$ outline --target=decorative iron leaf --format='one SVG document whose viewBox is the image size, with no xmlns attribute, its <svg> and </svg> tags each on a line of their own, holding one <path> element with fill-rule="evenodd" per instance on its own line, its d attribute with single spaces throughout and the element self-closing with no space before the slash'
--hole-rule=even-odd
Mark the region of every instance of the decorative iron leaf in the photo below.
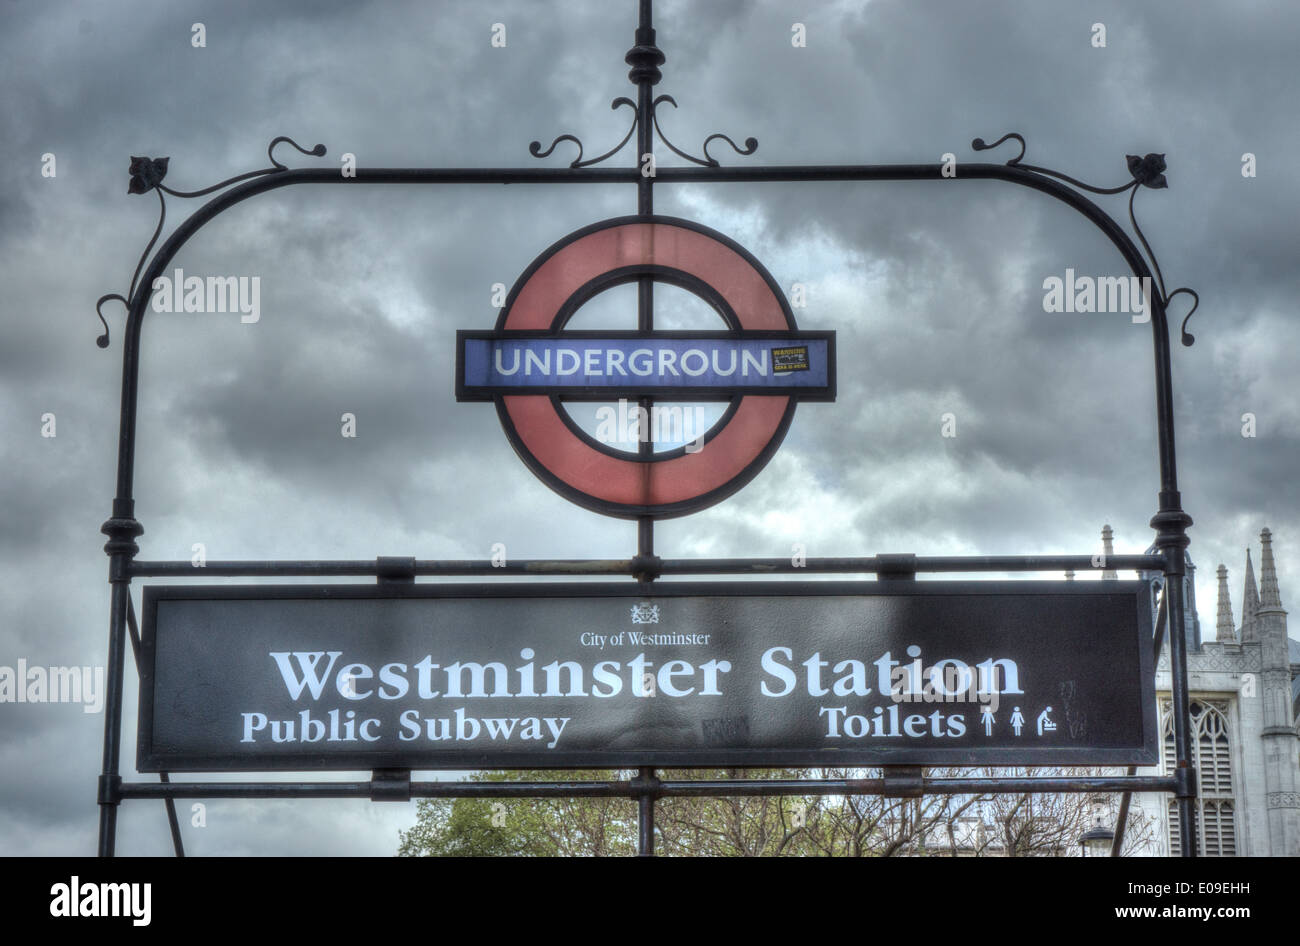
<svg viewBox="0 0 1300 946">
<path fill-rule="evenodd" d="M 165 157 L 155 159 L 141 156 L 132 156 L 129 171 L 131 176 L 128 190 L 128 194 L 143 194 L 159 185 L 167 173 L 169 158 Z"/>
<path fill-rule="evenodd" d="M 1126 155 L 1128 168 L 1133 177 L 1141 184 L 1155 189 L 1167 187 L 1167 179 L 1163 173 L 1166 169 L 1165 154 L 1149 153 L 1141 158 L 1135 155 Z"/>
</svg>

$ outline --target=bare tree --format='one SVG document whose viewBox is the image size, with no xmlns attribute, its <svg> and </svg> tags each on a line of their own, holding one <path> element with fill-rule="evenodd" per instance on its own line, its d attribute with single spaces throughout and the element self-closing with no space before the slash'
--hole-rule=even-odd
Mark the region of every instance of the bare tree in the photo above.
<svg viewBox="0 0 1300 946">
<path fill-rule="evenodd" d="M 848 857 L 903 856 L 1073 856 L 1100 806 L 1106 823 L 1113 825 L 1117 796 L 1076 793 L 1040 794 L 985 794 L 892 798 L 872 795 L 680 797 L 661 798 L 656 805 L 657 852 L 677 856 L 825 856 Z M 420 802 L 417 826 L 402 834 L 399 853 L 411 855 L 599 855 L 632 853 L 636 848 L 636 808 L 628 799 L 431 800 Z M 837 769 L 817 770 L 744 770 L 746 779 L 815 777 L 823 779 L 855 779 L 879 776 L 879 770 Z M 1100 770 L 929 769 L 930 777 L 1101 774 Z M 1154 842 L 1154 826 L 1137 808 L 1131 809 L 1122 853 L 1142 853 Z M 737 770 L 671 770 L 660 773 L 667 780 L 738 778 Z M 557 773 L 480 773 L 491 780 L 546 778 Z M 617 772 L 565 773 L 565 777 L 619 777 Z"/>
</svg>

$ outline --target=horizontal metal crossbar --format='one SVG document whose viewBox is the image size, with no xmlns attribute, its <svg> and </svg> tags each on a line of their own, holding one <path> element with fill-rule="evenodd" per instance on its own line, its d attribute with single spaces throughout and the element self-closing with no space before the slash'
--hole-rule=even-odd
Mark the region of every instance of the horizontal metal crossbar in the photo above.
<svg viewBox="0 0 1300 946">
<path fill-rule="evenodd" d="M 656 797 L 851 795 L 890 795 L 894 793 L 884 778 L 803 780 L 796 779 L 576 781 L 562 782 L 410 782 L 410 798 L 640 797 L 647 794 Z M 1155 776 L 1083 776 L 1075 777 L 969 778 L 920 779 L 921 794 L 955 795 L 1001 793 L 1110 792 L 1124 791 L 1173 792 L 1177 788 L 1174 778 Z M 352 782 L 212 783 L 197 782 L 121 783 L 118 790 L 119 798 L 372 798 L 372 781 Z"/>
<path fill-rule="evenodd" d="M 790 558 L 648 559 L 618 559 L 518 560 L 494 563 L 489 560 L 407 560 L 398 570 L 410 576 L 592 575 L 655 575 L 856 573 L 875 574 L 966 572 L 1142 570 L 1163 572 L 1166 562 L 1162 554 L 1094 556 L 891 556 L 808 558 L 796 565 Z M 209 561 L 198 567 L 188 560 L 174 561 L 135 561 L 128 566 L 131 577 L 338 576 L 374 576 L 393 574 L 394 565 L 376 560 L 351 560 Z"/>
</svg>

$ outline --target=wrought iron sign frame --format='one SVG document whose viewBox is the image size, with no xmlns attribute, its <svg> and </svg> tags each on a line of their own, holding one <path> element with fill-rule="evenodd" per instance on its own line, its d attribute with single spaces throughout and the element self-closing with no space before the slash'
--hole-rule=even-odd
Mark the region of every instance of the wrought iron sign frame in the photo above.
<svg viewBox="0 0 1300 946">
<path fill-rule="evenodd" d="M 638 802 L 638 850 L 653 855 L 655 799 L 663 797 L 871 794 L 893 796 L 1003 792 L 1122 792 L 1123 797 L 1112 855 L 1120 853 L 1131 791 L 1170 793 L 1176 798 L 1181 849 L 1186 857 L 1196 853 L 1193 817 L 1196 786 L 1190 734 L 1183 587 L 1190 517 L 1182 508 L 1177 480 L 1168 305 L 1180 293 L 1193 302 L 1180 330 L 1183 345 L 1194 342 L 1185 327 L 1199 300 L 1190 288 L 1168 291 L 1154 254 L 1133 214 L 1138 190 L 1166 187 L 1164 155 L 1128 156 L 1129 182 L 1113 187 L 1097 188 L 1053 170 L 1024 163 L 1026 141 L 1014 132 L 987 144 L 977 137 L 972 150 L 985 151 L 1015 140 L 1020 152 L 1003 163 L 961 163 L 951 178 L 940 164 L 723 167 L 708 149 L 719 139 L 740 155 L 752 155 L 759 143 L 748 137 L 742 147 L 725 134 L 710 134 L 695 157 L 670 142 L 659 125 L 658 107 L 678 104 L 670 95 L 652 95 L 666 57 L 656 45 L 650 0 L 640 0 L 634 47 L 625 56 L 638 99 L 616 97 L 611 108 L 631 107 L 633 123 L 617 146 L 589 160 L 578 137 L 562 133 L 545 150 L 534 140 L 531 155 L 544 159 L 565 141 L 577 146 L 577 156 L 564 168 L 356 168 L 354 178 L 326 168 L 290 168 L 275 157 L 276 146 L 286 143 L 306 155 L 324 156 L 323 144 L 308 150 L 282 135 L 267 147 L 271 165 L 195 191 L 177 191 L 164 184 L 168 158 L 132 157 L 129 193 L 157 192 L 160 218 L 125 294 L 108 293 L 96 305 L 118 301 L 126 308 L 116 490 L 111 517 L 104 524 L 111 591 L 102 772 L 98 780 L 99 855 L 114 855 L 118 806 L 129 799 L 164 799 L 176 855 L 184 852 L 174 798 L 362 798 L 405 801 L 414 798 L 625 797 Z M 129 643 L 139 664 L 140 637 L 130 588 L 133 579 L 194 577 L 190 561 L 137 561 L 142 525 L 135 519 L 133 494 L 141 332 L 153 285 L 179 250 L 209 221 L 244 200 L 290 185 L 635 184 L 638 220 L 652 220 L 654 186 L 688 183 L 927 181 L 950 187 L 977 180 L 995 180 L 1038 191 L 1074 209 L 1110 240 L 1136 277 L 1150 279 L 1160 486 L 1153 554 L 1108 556 L 1102 568 L 1162 572 L 1166 583 L 1153 638 L 1152 666 L 1169 628 L 1176 763 L 1171 775 L 1137 776 L 1132 765 L 1123 776 L 928 778 L 920 766 L 886 766 L 878 779 L 663 780 L 647 765 L 627 780 L 547 782 L 412 782 L 409 770 L 376 770 L 368 782 L 173 782 L 164 771 L 158 783 L 122 780 L 120 769 L 125 652 Z M 798 568 L 788 559 L 664 559 L 654 554 L 654 514 L 620 512 L 638 521 L 637 554 L 625 560 L 587 560 L 456 561 L 380 557 L 373 561 L 207 561 L 205 577 L 369 576 L 381 583 L 414 581 L 416 577 L 630 576 L 644 589 L 662 575 L 874 574 L 877 579 L 913 579 L 917 573 L 1079 571 L 1099 568 L 1091 556 L 946 556 L 884 555 L 850 558 L 810 558 Z M 167 215 L 165 195 L 181 198 L 215 195 L 171 232 L 154 253 Z M 638 331 L 653 331 L 653 272 L 623 274 L 638 283 Z M 1141 251 L 1121 225 L 1083 192 L 1104 195 L 1129 193 L 1128 216 Z M 658 168 L 653 176 L 643 175 L 638 157 L 652 152 L 654 138 L 693 166 Z M 624 148 L 635 136 L 638 160 L 630 167 L 597 167 Z M 640 444 L 640 459 L 655 460 L 654 443 Z M 106 320 L 99 347 L 110 344 Z"/>
</svg>

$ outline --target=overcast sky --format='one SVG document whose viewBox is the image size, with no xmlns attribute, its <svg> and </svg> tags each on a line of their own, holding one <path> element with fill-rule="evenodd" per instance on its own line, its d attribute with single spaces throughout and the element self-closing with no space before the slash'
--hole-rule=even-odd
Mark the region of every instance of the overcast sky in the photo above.
<svg viewBox="0 0 1300 946">
<path fill-rule="evenodd" d="M 277 150 L 288 165 L 336 167 L 348 151 L 364 166 L 566 166 L 572 145 L 538 162 L 527 143 L 575 133 L 594 157 L 622 138 L 630 114 L 609 101 L 634 92 L 623 59 L 634 30 L 634 1 L 75 3 L 5 0 L 0 8 L 3 340 L 0 344 L 0 568 L 0 665 L 104 665 L 109 593 L 99 525 L 109 516 L 116 462 L 123 309 L 106 304 L 113 345 L 99 350 L 95 299 L 125 289 L 157 219 L 156 195 L 127 196 L 129 156 L 170 156 L 169 187 L 190 191 L 266 165 L 266 144 L 278 134 L 329 148 L 323 159 Z M 1280 2 L 719 2 L 659 0 L 655 24 L 667 61 L 659 91 L 677 99 L 660 117 L 673 144 L 694 154 L 713 131 L 760 141 L 752 157 L 710 148 L 727 165 L 1008 160 L 1016 144 L 977 156 L 969 141 L 1018 131 L 1029 141 L 1026 160 L 1104 187 L 1128 182 L 1125 154 L 1166 153 L 1169 190 L 1141 190 L 1136 210 L 1169 284 L 1199 291 L 1194 347 L 1173 346 L 1180 476 L 1204 636 L 1214 636 L 1214 566 L 1226 563 L 1239 610 L 1245 549 L 1272 528 L 1284 606 L 1300 597 L 1300 417 L 1296 178 L 1287 164 L 1300 150 L 1295 114 L 1300 7 Z M 787 556 L 801 542 L 809 555 L 1095 553 L 1107 521 L 1121 553 L 1145 550 L 1158 492 L 1150 328 L 1123 314 L 1045 313 L 1042 281 L 1053 274 L 1128 275 L 1115 248 L 1081 217 L 1048 197 L 1000 182 L 658 186 L 655 210 L 719 229 L 754 252 L 782 287 L 807 286 L 800 327 L 839 333 L 839 399 L 800 407 L 782 450 L 752 483 L 720 506 L 658 527 L 655 550 L 665 556 Z M 538 253 L 575 228 L 637 210 L 632 186 L 289 187 L 241 204 L 205 228 L 174 260 L 188 274 L 260 277 L 260 316 L 150 313 L 144 324 L 136 491 L 142 559 L 189 559 L 197 542 L 211 558 L 486 558 L 497 541 L 514 557 L 625 557 L 635 552 L 635 525 L 581 510 L 549 490 L 514 456 L 490 405 L 453 399 L 454 331 L 492 327 L 491 285 L 512 283 Z M 93 853 L 103 717 L 73 705 L 0 705 L 0 854 Z M 194 854 L 392 854 L 415 805 L 213 801 L 200 829 L 181 805 L 187 847 Z M 121 854 L 169 852 L 162 804 L 130 802 L 120 809 Z M 585 326 L 635 327 L 635 290 L 609 291 L 578 316 Z M 713 312 L 683 291 L 660 292 L 661 324 L 720 329 Z M 133 776 L 137 680 L 128 669 L 122 771 Z M 167 231 L 203 203 L 168 198 Z M 1126 197 L 1094 198 L 1127 227 Z M 356 415 L 357 437 L 341 437 L 342 413 Z M 957 437 L 940 436 L 943 414 L 954 414 Z M 1242 437 L 1244 413 L 1255 414 L 1257 437 Z M 1256 155 L 1257 177 L 1242 176 L 1245 153 Z M 806 46 L 792 45 L 792 24 L 805 24 Z M 505 47 L 492 46 L 493 23 L 505 24 Z M 194 23 L 204 24 L 206 47 L 192 45 Z M 660 144 L 661 166 L 684 163 Z M 631 165 L 631 146 L 610 162 Z"/>
</svg>

